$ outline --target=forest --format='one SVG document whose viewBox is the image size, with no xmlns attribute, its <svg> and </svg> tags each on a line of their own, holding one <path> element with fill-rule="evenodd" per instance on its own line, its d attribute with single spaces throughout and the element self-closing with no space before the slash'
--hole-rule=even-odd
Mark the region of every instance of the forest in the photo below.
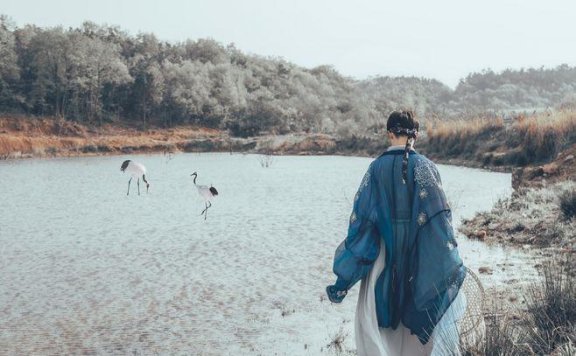
<svg viewBox="0 0 576 356">
<path fill-rule="evenodd" d="M 213 39 L 192 39 L 178 43 L 161 41 L 154 34 L 144 33 L 132 35 L 118 27 L 85 22 L 80 28 L 41 28 L 34 25 L 17 26 L 6 16 L 0 16 L 0 114 L 27 117 L 55 117 L 90 125 L 114 124 L 140 128 L 192 125 L 229 131 L 232 136 L 247 137 L 263 133 L 280 134 L 292 132 L 328 133 L 340 136 L 361 135 L 380 130 L 383 120 L 392 109 L 411 108 L 421 117 L 460 118 L 489 112 L 498 114 L 554 108 L 576 104 L 576 68 L 564 64 L 554 68 L 509 69 L 498 73 L 488 69 L 467 76 L 453 89 L 435 79 L 411 77 L 375 77 L 359 80 L 344 76 L 329 65 L 305 68 L 279 58 L 244 53 L 232 44 L 224 45 Z"/>
</svg>

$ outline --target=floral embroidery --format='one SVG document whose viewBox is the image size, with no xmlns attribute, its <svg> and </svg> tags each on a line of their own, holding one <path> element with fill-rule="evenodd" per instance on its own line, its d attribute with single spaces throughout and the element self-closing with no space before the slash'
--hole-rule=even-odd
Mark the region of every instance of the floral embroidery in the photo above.
<svg viewBox="0 0 576 356">
<path fill-rule="evenodd" d="M 354 202 L 355 204 L 358 200 L 364 188 L 365 188 L 368 186 L 371 176 L 371 172 L 370 174 L 371 169 L 369 168 L 367 172 L 365 174 L 361 182 L 358 190 L 354 198 Z"/>
<path fill-rule="evenodd" d="M 360 191 L 366 187 L 367 187 L 371 176 L 370 171 L 369 169 L 364 176 L 360 185 L 359 191 L 360 189 Z"/>
<path fill-rule="evenodd" d="M 419 193 L 419 197 L 422 199 L 424 199 L 428 197 L 428 193 L 426 189 L 421 189 Z"/>
<path fill-rule="evenodd" d="M 424 187 L 428 186 L 432 187 L 435 186 L 441 186 L 439 178 L 437 174 L 436 168 L 433 163 L 427 160 L 422 160 L 415 166 L 414 171 L 415 179 L 420 186 Z"/>
<path fill-rule="evenodd" d="M 425 213 L 423 212 L 419 214 L 417 221 L 419 225 L 424 225 L 427 221 L 427 217 Z"/>
</svg>

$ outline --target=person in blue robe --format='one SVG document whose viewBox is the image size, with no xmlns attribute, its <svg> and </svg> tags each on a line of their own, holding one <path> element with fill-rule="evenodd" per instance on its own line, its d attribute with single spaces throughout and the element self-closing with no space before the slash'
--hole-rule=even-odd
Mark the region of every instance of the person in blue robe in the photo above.
<svg viewBox="0 0 576 356">
<path fill-rule="evenodd" d="M 459 255 L 452 225 L 451 211 L 442 187 L 441 178 L 434 163 L 414 150 L 412 146 L 418 134 L 419 126 L 412 113 L 395 111 L 388 117 L 387 130 L 392 146 L 370 165 L 355 196 L 347 236 L 335 252 L 333 270 L 337 277 L 335 284 L 327 286 L 327 293 L 331 302 L 340 304 L 350 289 L 359 281 L 363 281 L 359 304 L 364 294 L 374 306 L 374 324 L 383 332 L 404 328 L 423 345 L 428 344 L 435 328 L 455 300 L 466 274 L 466 270 Z M 381 350 L 399 350 L 389 345 L 368 353 L 393 354 L 397 352 Z M 357 316 L 357 347 L 362 355 L 358 333 L 362 322 Z M 402 354 L 409 354 L 405 346 Z M 368 284 L 370 290 L 364 291 Z"/>
</svg>

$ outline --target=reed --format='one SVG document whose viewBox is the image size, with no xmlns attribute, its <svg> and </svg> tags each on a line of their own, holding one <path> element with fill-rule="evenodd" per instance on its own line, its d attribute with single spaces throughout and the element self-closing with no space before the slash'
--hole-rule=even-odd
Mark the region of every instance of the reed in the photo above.
<svg viewBox="0 0 576 356">
<path fill-rule="evenodd" d="M 473 157 L 483 141 L 489 140 L 492 135 L 504 130 L 505 126 L 502 118 L 486 118 L 478 117 L 467 120 L 459 120 L 443 121 L 435 120 L 427 124 L 425 146 L 428 152 L 432 152 L 445 158 L 463 156 L 468 159 Z"/>
<path fill-rule="evenodd" d="M 552 113 L 548 112 L 527 116 L 521 115 L 514 118 L 505 120 L 501 117 L 487 116 L 469 119 L 442 121 L 436 119 L 427 123 L 426 137 L 421 144 L 427 153 L 443 159 L 460 158 L 476 161 L 484 165 L 500 165 L 521 166 L 553 160 L 559 152 L 576 143 L 576 111 L 570 110 L 565 110 Z"/>
<path fill-rule="evenodd" d="M 526 342 L 536 354 L 549 354 L 566 345 L 576 343 L 576 268 L 569 260 L 557 259 L 546 264 L 543 269 L 543 280 L 531 288 L 527 297 L 528 315 L 528 322 L 526 328 Z"/>
<path fill-rule="evenodd" d="M 555 157 L 559 151 L 576 141 L 576 112 L 570 111 L 561 111 L 553 114 L 547 113 L 529 117 L 522 117 L 517 120 L 509 130 L 509 134 L 506 141 L 509 148 L 514 148 L 519 147 L 525 154 L 528 161 L 539 161 L 548 160 Z"/>
</svg>

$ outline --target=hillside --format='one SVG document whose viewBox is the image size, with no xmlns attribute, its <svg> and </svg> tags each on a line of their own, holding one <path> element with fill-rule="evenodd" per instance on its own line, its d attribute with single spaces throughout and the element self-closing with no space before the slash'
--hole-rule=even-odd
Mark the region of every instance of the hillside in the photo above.
<svg viewBox="0 0 576 356">
<path fill-rule="evenodd" d="M 508 70 L 498 73 L 489 70 L 470 74 L 453 90 L 435 79 L 408 77 L 377 77 L 361 80 L 345 77 L 328 65 L 305 68 L 282 59 L 246 54 L 232 44 L 224 45 L 212 39 L 192 39 L 177 43 L 161 41 L 153 34 L 131 35 L 116 26 L 101 26 L 87 21 L 79 28 L 43 28 L 32 25 L 17 26 L 5 16 L 0 16 L 0 114 L 59 118 L 89 126 L 109 124 L 143 129 L 188 126 L 203 127 L 225 131 L 236 137 L 249 137 L 261 134 L 322 133 L 341 137 L 364 136 L 380 131 L 384 120 L 392 109 L 407 108 L 415 110 L 423 123 L 430 118 L 468 117 L 485 112 L 505 114 L 515 110 L 532 112 L 550 107 L 572 107 L 576 101 L 576 68 L 563 65 L 553 68 Z"/>
</svg>

